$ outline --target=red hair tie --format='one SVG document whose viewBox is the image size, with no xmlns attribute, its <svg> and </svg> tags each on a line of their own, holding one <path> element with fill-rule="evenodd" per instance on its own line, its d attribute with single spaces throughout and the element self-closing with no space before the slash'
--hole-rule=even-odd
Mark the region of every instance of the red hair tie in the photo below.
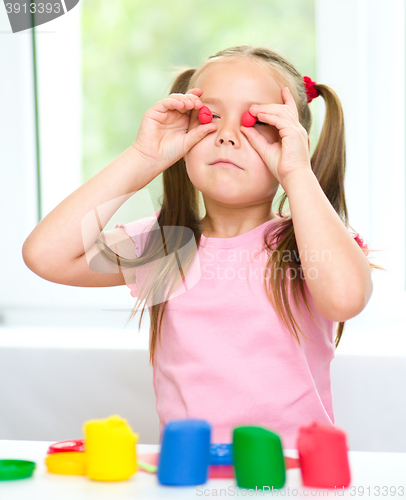
<svg viewBox="0 0 406 500">
<path fill-rule="evenodd" d="M 317 85 L 317 83 L 311 80 L 309 76 L 304 76 L 303 79 L 307 97 L 307 102 L 309 103 L 315 98 L 319 96 L 320 94 L 316 88 L 315 89 L 315 85 Z"/>
</svg>

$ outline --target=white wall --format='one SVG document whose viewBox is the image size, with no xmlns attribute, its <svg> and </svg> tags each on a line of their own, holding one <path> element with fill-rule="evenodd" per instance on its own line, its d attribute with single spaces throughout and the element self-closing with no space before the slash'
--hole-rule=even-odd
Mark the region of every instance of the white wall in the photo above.
<svg viewBox="0 0 406 500">
<path fill-rule="evenodd" d="M 133 340 L 128 348 L 78 348 L 4 347 L 0 349 L 0 372 L 1 376 L 0 397 L 2 410 L 0 414 L 0 439 L 57 441 L 84 438 L 82 428 L 84 421 L 102 418 L 117 414 L 127 419 L 133 430 L 139 434 L 139 443 L 159 443 L 159 421 L 155 408 L 155 397 L 153 389 L 152 370 L 149 365 L 148 352 Z M 55 336 L 64 332 L 54 331 Z"/>
<path fill-rule="evenodd" d="M 135 432 L 139 433 L 139 443 L 159 443 L 159 421 L 155 408 L 156 403 L 147 351 L 143 346 L 145 338 L 127 337 L 121 340 L 121 346 L 114 345 L 106 330 L 100 332 L 102 346 L 98 348 L 90 345 L 77 349 L 57 340 L 52 347 L 20 347 L 12 343 L 0 349 L 0 398 L 3 410 L 0 414 L 0 439 L 39 440 L 54 441 L 83 438 L 82 426 L 86 420 L 118 414 L 127 419 Z M 332 364 L 333 405 L 337 426 L 346 432 L 351 451 L 366 451 L 406 452 L 406 399 L 397 396 L 403 390 L 403 382 L 406 378 L 405 356 L 375 356 L 337 355 Z M 14 334 L 15 340 L 26 332 L 16 330 Z M 78 335 L 78 328 L 69 332 L 67 336 Z M 54 331 L 55 338 L 64 332 Z"/>
<path fill-rule="evenodd" d="M 361 318 L 373 326 L 377 320 L 398 318 L 399 342 L 403 342 L 406 330 L 405 239 L 406 221 L 405 188 L 405 5 L 403 0 L 317 0 L 317 45 L 318 83 L 328 84 L 338 93 L 343 105 L 346 129 L 347 166 L 345 187 L 351 225 L 366 238 L 371 248 L 379 250 L 372 260 L 387 270 L 373 272 L 374 290 L 373 296 Z M 322 99 L 317 99 L 319 107 L 323 108 Z"/>
</svg>

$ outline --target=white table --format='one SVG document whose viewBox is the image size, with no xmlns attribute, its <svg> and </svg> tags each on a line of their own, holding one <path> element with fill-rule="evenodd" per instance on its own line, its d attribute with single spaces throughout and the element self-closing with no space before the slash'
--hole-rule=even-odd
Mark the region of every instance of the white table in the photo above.
<svg viewBox="0 0 406 500">
<path fill-rule="evenodd" d="M 93 481 L 84 476 L 69 476 L 48 473 L 44 461 L 50 442 L 40 441 L 5 441 L 0 441 L 0 459 L 18 459 L 35 461 L 37 465 L 32 478 L 12 481 L 0 481 L 0 500 L 86 500 L 90 499 L 127 500 L 149 500 L 165 498 L 190 499 L 213 497 L 260 497 L 261 491 L 237 489 L 236 479 L 211 479 L 203 485 L 183 487 L 163 486 L 158 483 L 156 476 L 139 470 L 129 480 L 121 482 L 99 482 Z M 406 498 L 406 453 L 356 452 L 349 452 L 349 456 L 352 479 L 351 486 L 344 491 L 344 497 L 359 498 Z M 340 498 L 335 490 L 315 491 L 302 487 L 300 469 L 287 469 L 287 478 L 285 486 L 279 493 L 279 498 L 284 489 L 284 497 Z M 160 445 L 140 445 L 137 446 L 137 453 L 155 452 L 159 451 Z M 390 489 L 385 496 L 384 486 L 396 488 L 396 495 L 390 495 Z M 297 457 L 297 450 L 285 450 L 284 455 Z M 364 495 L 355 494 L 360 487 L 364 487 Z M 264 495 L 269 498 L 276 495 L 271 492 Z M 378 490 L 374 487 L 381 487 L 377 496 Z"/>
</svg>

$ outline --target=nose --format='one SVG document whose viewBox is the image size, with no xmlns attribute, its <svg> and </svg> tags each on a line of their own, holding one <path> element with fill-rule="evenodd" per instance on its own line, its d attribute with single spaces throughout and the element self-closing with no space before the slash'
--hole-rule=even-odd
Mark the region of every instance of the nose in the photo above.
<svg viewBox="0 0 406 500">
<path fill-rule="evenodd" d="M 241 123 L 239 118 L 234 119 L 230 118 L 226 120 L 221 120 L 218 124 L 216 143 L 218 145 L 225 145 L 223 144 L 239 147 L 241 143 L 240 138 L 241 133 L 240 128 Z"/>
</svg>

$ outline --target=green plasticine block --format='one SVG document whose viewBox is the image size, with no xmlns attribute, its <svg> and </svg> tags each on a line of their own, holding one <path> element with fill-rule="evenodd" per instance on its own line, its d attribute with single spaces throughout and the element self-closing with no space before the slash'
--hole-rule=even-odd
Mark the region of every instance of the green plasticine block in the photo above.
<svg viewBox="0 0 406 500">
<path fill-rule="evenodd" d="M 249 489 L 265 489 L 264 492 L 270 490 L 284 487 L 286 478 L 285 471 L 285 463 L 281 440 L 278 435 L 265 428 L 256 426 L 242 426 L 234 428 L 233 433 L 233 450 L 235 474 L 238 487 Z"/>
<path fill-rule="evenodd" d="M 29 478 L 33 475 L 34 470 L 36 466 L 35 462 L 23 460 L 3 459 L 5 460 L 0 460 L 0 481 L 7 480 L 13 480 Z"/>
<path fill-rule="evenodd" d="M 155 465 L 149 464 L 145 462 L 141 461 L 139 461 L 137 462 L 139 467 L 150 473 L 154 473 L 157 471 L 158 467 Z"/>
</svg>

